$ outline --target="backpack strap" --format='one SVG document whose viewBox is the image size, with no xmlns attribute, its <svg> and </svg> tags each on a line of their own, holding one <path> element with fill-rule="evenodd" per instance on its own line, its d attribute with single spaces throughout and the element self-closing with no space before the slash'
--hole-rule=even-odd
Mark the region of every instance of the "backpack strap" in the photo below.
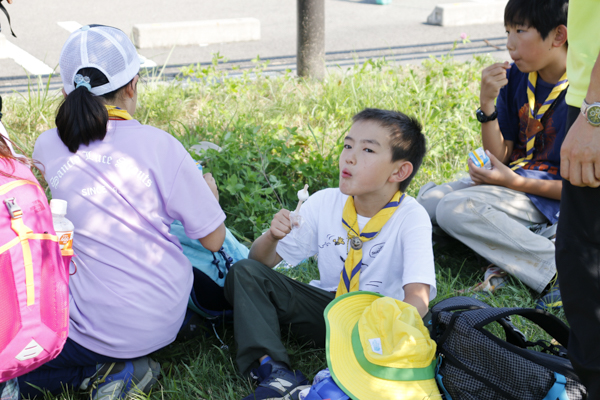
<svg viewBox="0 0 600 400">
<path fill-rule="evenodd" d="M 479 322 L 473 326 L 477 329 L 480 329 L 492 322 L 500 322 L 501 319 L 514 315 L 518 315 L 528 319 L 539 326 L 562 345 L 568 349 L 569 329 L 565 323 L 553 315 L 543 310 L 518 308 L 502 311 L 502 309 L 498 309 L 498 313 Z"/>
<path fill-rule="evenodd" d="M 554 371 L 555 378 L 555 382 L 544 399 L 542 400 L 569 400 L 566 390 L 566 377 Z"/>
<path fill-rule="evenodd" d="M 35 302 L 34 279 L 33 262 L 31 250 L 29 243 L 29 236 L 33 233 L 32 229 L 25 225 L 22 218 L 23 212 L 16 202 L 15 197 L 3 200 L 11 218 L 11 228 L 16 233 L 21 244 L 24 264 L 27 300 L 27 306 L 32 306 Z"/>
</svg>

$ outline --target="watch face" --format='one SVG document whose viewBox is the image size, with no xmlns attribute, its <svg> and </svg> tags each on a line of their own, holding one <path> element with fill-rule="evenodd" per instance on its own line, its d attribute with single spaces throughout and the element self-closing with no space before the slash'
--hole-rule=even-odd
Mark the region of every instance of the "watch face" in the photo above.
<svg viewBox="0 0 600 400">
<path fill-rule="evenodd" d="M 592 125 L 596 126 L 600 126 L 600 105 L 591 105 L 587 110 L 587 116 L 588 120 Z"/>
</svg>

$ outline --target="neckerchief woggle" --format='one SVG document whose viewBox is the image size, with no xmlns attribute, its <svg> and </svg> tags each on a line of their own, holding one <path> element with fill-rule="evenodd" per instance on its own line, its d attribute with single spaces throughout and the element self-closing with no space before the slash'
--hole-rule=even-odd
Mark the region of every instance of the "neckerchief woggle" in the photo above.
<svg viewBox="0 0 600 400">
<path fill-rule="evenodd" d="M 133 118 L 128 112 L 128 111 L 115 106 L 109 105 L 105 105 L 106 108 L 108 112 L 109 118 L 114 117 L 125 120 L 132 120 Z"/>
<path fill-rule="evenodd" d="M 536 71 L 528 73 L 527 92 L 529 107 L 528 122 L 526 132 L 527 141 L 526 144 L 526 156 L 510 163 L 511 170 L 515 170 L 526 165 L 532 160 L 535 148 L 534 147 L 537 134 L 544 129 L 541 120 L 546 111 L 550 108 L 558 97 L 569 85 L 566 72 L 561 77 L 537 112 L 535 112 L 535 92 L 538 75 Z"/>
<path fill-rule="evenodd" d="M 390 201 L 374 216 L 370 219 L 361 232 L 358 223 L 358 218 L 354 203 L 354 198 L 350 195 L 345 204 L 342 217 L 342 224 L 348 233 L 349 243 L 352 239 L 361 241 L 360 246 L 350 246 L 344 267 L 341 273 L 340 280 L 336 293 L 336 297 L 346 293 L 359 290 L 359 281 L 362 264 L 362 243 L 370 240 L 377 236 L 381 230 L 397 209 L 405 197 L 401 191 L 397 191 Z"/>
</svg>

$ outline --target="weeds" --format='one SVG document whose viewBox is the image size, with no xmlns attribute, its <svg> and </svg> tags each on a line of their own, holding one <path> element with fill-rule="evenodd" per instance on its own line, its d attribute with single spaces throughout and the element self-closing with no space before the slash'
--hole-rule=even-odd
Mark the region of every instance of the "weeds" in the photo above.
<svg viewBox="0 0 600 400">
<path fill-rule="evenodd" d="M 161 80 L 161 73 L 156 71 L 139 87 L 140 99 L 136 116 L 142 122 L 168 131 L 187 148 L 203 140 L 214 142 L 224 149 L 221 153 L 209 150 L 201 156 L 205 172 L 213 173 L 219 186 L 221 205 L 227 215 L 227 226 L 243 241 L 250 242 L 268 228 L 273 215 L 282 207 L 292 208 L 296 200 L 296 191 L 308 182 L 311 192 L 338 185 L 338 159 L 342 139 L 350 126 L 352 116 L 366 107 L 400 110 L 415 117 L 423 124 L 428 143 L 428 155 L 408 191 L 414 197 L 421 186 L 431 180 L 437 183 L 451 180 L 458 172 L 466 170 L 466 154 L 480 145 L 479 125 L 473 117 L 478 102 L 480 71 L 493 61 L 489 56 L 477 57 L 467 63 L 456 63 L 451 57 L 427 60 L 420 66 L 401 66 L 379 59 L 332 71 L 322 82 L 297 78 L 288 71 L 272 77 L 265 72 L 268 63 L 256 58 L 253 69 L 226 71 L 220 67 L 223 57 L 217 53 L 211 64 L 184 67 L 176 82 L 167 84 Z M 162 364 L 163 378 L 148 399 L 240 399 L 252 391 L 252 384 L 236 374 L 232 326 L 223 326 L 220 333 L 231 351 L 220 350 L 218 341 L 211 333 L 186 342 L 178 341 L 153 355 Z M 48 85 L 39 80 L 32 84 L 28 93 L 6 97 L 5 122 L 13 137 L 30 155 L 37 135 L 54 125 L 54 113 L 61 98 L 60 93 L 50 93 Z M 434 247 L 439 293 L 432 304 L 457 294 L 457 290 L 472 286 L 484 275 L 479 269 L 487 264 L 460 243 L 442 248 Z M 283 331 L 294 365 L 311 377 L 326 365 L 324 351 L 300 346 Z M 485 301 L 495 306 L 534 306 L 534 295 L 515 279 L 510 285 Z M 281 271 L 296 279 L 307 282 L 318 276 L 315 260 L 310 260 L 294 268 Z M 517 318 L 513 322 L 527 335 L 538 335 L 533 326 Z M 47 399 L 77 399 L 71 392 Z"/>
</svg>

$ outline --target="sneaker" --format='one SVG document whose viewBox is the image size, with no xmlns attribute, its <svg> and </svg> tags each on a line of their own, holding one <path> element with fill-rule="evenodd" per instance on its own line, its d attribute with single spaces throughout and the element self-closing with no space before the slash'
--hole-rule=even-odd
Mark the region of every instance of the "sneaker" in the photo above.
<svg viewBox="0 0 600 400">
<path fill-rule="evenodd" d="M 555 282 L 537 302 L 535 308 L 540 310 L 551 311 L 556 311 L 561 310 L 563 306 L 562 299 L 558 282 Z"/>
<path fill-rule="evenodd" d="M 287 369 L 277 362 L 268 361 L 257 369 L 252 370 L 252 375 L 258 380 L 259 384 L 254 393 L 244 398 L 243 400 L 298 400 L 300 392 L 305 389 L 310 388 L 310 384 L 303 374 L 299 371 L 292 371 Z"/>
<path fill-rule="evenodd" d="M 160 373 L 160 364 L 148 357 L 143 357 L 132 361 L 102 364 L 94 376 L 85 380 L 80 387 L 81 391 L 91 389 L 91 400 L 104 400 L 123 399 L 130 394 L 141 393 L 148 394 L 152 386 L 157 380 Z"/>
</svg>

